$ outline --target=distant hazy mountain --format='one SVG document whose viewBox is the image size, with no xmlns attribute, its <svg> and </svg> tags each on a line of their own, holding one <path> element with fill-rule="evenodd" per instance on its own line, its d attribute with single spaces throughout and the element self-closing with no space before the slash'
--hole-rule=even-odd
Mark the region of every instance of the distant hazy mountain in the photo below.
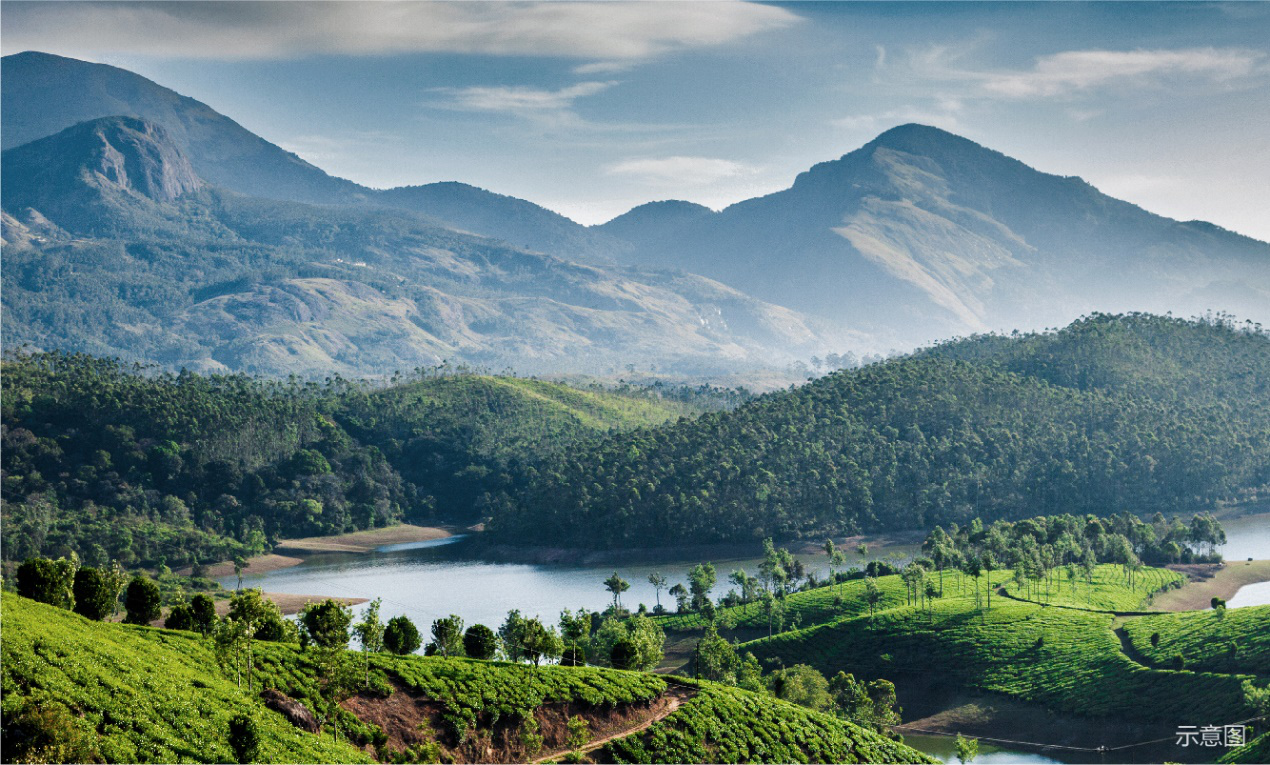
<svg viewBox="0 0 1270 765">
<path fill-rule="evenodd" d="M 629 262 L 680 268 L 719 279 L 756 296 L 907 343 L 991 328 L 1039 327 L 1060 324 L 1090 310 L 1148 310 L 1189 314 L 1215 308 L 1270 323 L 1270 245 L 1207 224 L 1170 220 L 1105 195 L 1081 179 L 1046 175 L 1002 154 L 936 128 L 908 125 L 888 131 L 858 150 L 799 175 L 791 188 L 710 214 L 674 203 L 670 207 L 642 206 L 600 228 L 633 244 Z"/>
<path fill-rule="evenodd" d="M 698 276 L 586 266 L 438 226 L 417 214 L 363 205 L 319 206 L 245 196 L 205 184 L 169 130 L 133 117 L 106 117 L 81 124 L 3 153 L 4 329 L 6 343 L 112 355 L 198 369 L 312 375 L 374 375 L 450 359 L 525 370 L 614 371 L 633 363 L 694 371 L 780 362 L 813 352 L 827 342 L 801 316 Z"/>
<path fill-rule="evenodd" d="M 448 227 L 501 239 L 512 245 L 579 259 L 611 261 L 622 244 L 533 203 L 459 183 L 442 183 L 380 191 L 332 176 L 245 129 L 203 103 L 184 96 L 125 69 L 37 52 L 25 52 L 2 58 L 3 149 L 7 149 L 51 135 L 82 121 L 117 115 L 140 117 L 165 129 L 176 145 L 185 151 L 198 174 L 213 185 L 248 195 L 292 201 L 328 204 L 377 204 L 420 212 Z"/>
</svg>

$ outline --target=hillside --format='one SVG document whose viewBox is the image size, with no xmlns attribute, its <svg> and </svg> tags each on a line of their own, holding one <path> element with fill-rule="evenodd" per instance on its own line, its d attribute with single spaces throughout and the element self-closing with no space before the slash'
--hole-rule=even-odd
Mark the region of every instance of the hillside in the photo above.
<svg viewBox="0 0 1270 765">
<path fill-rule="evenodd" d="M 518 732 L 531 716 L 542 732 L 541 753 L 567 753 L 563 720 L 577 716 L 589 721 L 592 732 L 616 736 L 597 756 L 599 761 L 708 762 L 723 752 L 746 761 L 929 762 L 924 755 L 835 718 L 744 691 L 638 673 L 588 668 L 540 667 L 456 659 L 372 656 L 376 689 L 359 691 L 341 703 L 342 741 L 295 727 L 265 699 L 282 695 L 319 710 L 316 653 L 285 644 L 257 642 L 254 679 L 239 687 L 214 657 L 210 640 L 192 633 L 91 622 L 79 616 L 5 593 L 3 597 L 4 746 L 7 758 L 107 762 L 236 761 L 227 739 L 230 717 L 245 712 L 259 722 L 262 762 L 366 762 L 371 756 L 350 744 L 374 745 L 383 760 L 407 748 L 435 747 L 436 755 L 476 762 L 523 761 L 528 757 Z M 646 731 L 624 739 L 621 733 L 645 717 L 656 721 Z M 673 693 L 679 693 L 669 715 L 659 704 Z"/>
<path fill-rule="evenodd" d="M 410 520 L 479 520 L 477 503 L 485 493 L 502 490 L 511 464 L 572 448 L 605 432 L 660 424 L 702 411 L 688 392 L 662 394 L 642 388 L 581 390 L 546 381 L 454 374 L 411 379 L 380 388 L 336 379 L 328 385 L 262 381 L 242 376 L 173 375 L 85 356 L 52 354 L 11 357 L 2 366 L 5 560 L 75 552 L 91 565 L 117 559 L 127 565 L 210 563 L 260 552 L 278 538 L 338 533 Z"/>
<path fill-rule="evenodd" d="M 1189 513 L 1264 492 L 1270 483 L 1270 335 L 1221 320 L 1191 321 L 1145 315 L 1094 315 L 1057 332 L 1005 337 L 976 337 L 858 369 L 835 373 L 793 390 L 772 393 L 730 412 L 711 414 L 691 422 L 615 436 L 588 453 L 564 455 L 541 467 L 489 529 L 497 537 L 518 543 L 597 548 L 652 547 L 674 538 L 678 543 L 747 542 L 767 536 L 823 539 L 825 535 L 903 528 L 1058 513 Z"/>
<path fill-rule="evenodd" d="M 323 378 L 333 373 L 365 377 L 453 360 L 521 371 L 611 373 L 633 362 L 692 372 L 773 364 L 824 343 L 821 333 L 801 316 L 698 276 L 581 265 L 439 226 L 416 213 L 365 206 L 316 206 L 244 196 L 204 183 L 197 164 L 167 128 L 142 120 L 104 117 L 4 152 L 3 161 L 5 266 L 3 291 L 7 342 L 159 363 L 167 367 Z"/>
<path fill-rule="evenodd" d="M 672 214 L 673 206 L 635 208 L 629 215 L 647 223 L 636 226 L 624 215 L 601 228 L 621 235 L 634 246 L 625 262 L 680 268 L 714 278 L 759 297 L 872 334 L 893 346 L 908 347 L 957 334 L 995 330 L 1032 329 L 1066 324 L 1087 311 L 1173 311 L 1184 316 L 1222 309 L 1270 325 L 1270 245 L 1207 224 L 1173 221 L 1103 194 L 1082 179 L 1044 174 L 1017 160 L 937 128 L 911 124 L 893 128 L 857 150 L 802 172 L 787 190 L 734 204 L 718 213 Z"/>
</svg>

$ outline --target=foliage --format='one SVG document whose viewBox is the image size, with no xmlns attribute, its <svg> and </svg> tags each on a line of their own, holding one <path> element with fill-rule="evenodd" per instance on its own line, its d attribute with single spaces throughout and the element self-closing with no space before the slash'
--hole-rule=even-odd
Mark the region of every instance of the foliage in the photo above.
<svg viewBox="0 0 1270 765">
<path fill-rule="evenodd" d="M 431 627 L 432 640 L 425 649 L 428 655 L 435 655 L 447 657 L 464 655 L 464 627 L 462 617 L 452 614 L 448 617 L 440 618 L 434 621 Z"/>
<path fill-rule="evenodd" d="M 712 684 L 701 684 L 695 696 L 682 704 L 674 713 L 640 733 L 607 743 L 600 751 L 599 760 L 623 763 L 679 762 L 684 763 L 744 762 L 761 763 L 818 762 L 936 762 L 928 756 L 827 714 L 820 713 L 759 694 Z"/>
<path fill-rule="evenodd" d="M 125 622 L 131 624 L 148 624 L 161 616 L 161 603 L 162 599 L 159 587 L 152 579 L 139 574 L 134 576 L 129 583 L 125 592 L 125 605 L 126 611 Z"/>
<path fill-rule="evenodd" d="M 384 646 L 392 653 L 399 655 L 407 655 L 415 652 L 422 646 L 422 640 L 417 628 L 409 618 L 403 615 L 399 615 L 389 620 L 384 630 L 383 641 Z"/>
<path fill-rule="evenodd" d="M 972 337 L 896 359 L 830 375 L 795 389 L 768 394 L 730 412 L 706 414 L 695 421 L 613 435 L 591 451 L 561 453 L 536 468 L 507 510 L 496 514 L 487 530 L 506 542 L 599 548 L 655 546 L 667 538 L 698 543 L 747 541 L 766 536 L 816 538 L 862 530 L 906 528 L 1031 517 L 1038 514 L 1191 513 L 1214 507 L 1217 502 L 1250 497 L 1270 484 L 1270 334 L 1237 328 L 1222 320 L 1196 321 L 1132 314 L 1089 316 L 1060 331 L 1011 336 Z"/>
<path fill-rule="evenodd" d="M 229 726 L 229 742 L 238 763 L 249 763 L 256 762 L 259 756 L 261 735 L 259 726 L 253 717 L 245 714 L 239 714 L 230 719 Z"/>
<path fill-rule="evenodd" d="M 349 626 L 352 620 L 350 608 L 331 599 L 327 599 L 319 603 L 307 603 L 300 614 L 300 623 L 309 642 L 325 649 L 341 649 L 347 646 L 349 639 Z"/>
<path fill-rule="evenodd" d="M 1153 666 L 1166 667 L 1177 656 L 1181 656 L 1186 668 L 1213 672 L 1270 675 L 1270 618 L 1270 606 L 1250 606 L 1230 610 L 1221 617 L 1211 611 L 1204 611 L 1146 616 L 1126 620 L 1122 627 L 1134 650 Z"/>
<path fill-rule="evenodd" d="M 498 642 L 497 635 L 488 627 L 482 624 L 474 624 L 467 628 L 463 636 L 464 654 L 470 658 L 481 660 L 492 660 L 498 652 Z"/>
<path fill-rule="evenodd" d="M 117 571 L 104 571 L 89 567 L 84 567 L 75 572 L 74 585 L 74 609 L 76 613 L 97 621 L 103 620 L 114 613 L 122 587 L 122 573 Z"/>
<path fill-rule="evenodd" d="M 17 591 L 22 596 L 62 608 L 71 608 L 74 604 L 74 584 L 77 567 L 77 561 L 73 558 L 69 560 L 62 558 L 55 561 L 42 558 L 33 558 L 25 561 L 17 569 Z"/>
<path fill-rule="evenodd" d="M 965 765 L 973 761 L 978 754 L 978 738 L 965 738 L 960 734 L 956 734 L 955 745 L 957 756 L 960 762 Z"/>
</svg>

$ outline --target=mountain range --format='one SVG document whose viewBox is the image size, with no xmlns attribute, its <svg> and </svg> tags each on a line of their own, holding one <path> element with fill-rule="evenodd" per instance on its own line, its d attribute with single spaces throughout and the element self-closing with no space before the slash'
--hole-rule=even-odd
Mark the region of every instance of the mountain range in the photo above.
<svg viewBox="0 0 1270 765">
<path fill-rule="evenodd" d="M 528 370 L 612 371 L 633 364 L 683 372 L 780 365 L 826 351 L 901 349 L 962 333 L 1059 325 L 1089 311 L 1225 312 L 1270 323 L 1270 246 L 1206 223 L 1172 221 L 1102 194 L 1081 179 L 1053 176 L 940 129 L 912 124 L 890 130 L 863 147 L 800 174 L 789 189 L 715 211 L 685 201 L 644 204 L 600 226 L 585 227 L 531 202 L 455 182 L 379 190 L 336 178 L 200 103 L 124 69 L 29 51 L 3 58 L 2 105 L 5 340 L 197 368 L 284 374 L 372 374 L 450 359 Z"/>
</svg>

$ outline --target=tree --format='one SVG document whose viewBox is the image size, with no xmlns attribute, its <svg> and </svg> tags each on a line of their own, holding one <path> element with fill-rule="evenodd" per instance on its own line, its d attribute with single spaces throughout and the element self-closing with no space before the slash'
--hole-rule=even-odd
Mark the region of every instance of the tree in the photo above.
<svg viewBox="0 0 1270 765">
<path fill-rule="evenodd" d="M 462 618 L 452 613 L 450 616 L 434 620 L 431 627 L 432 641 L 425 649 L 430 655 L 437 655 L 445 657 L 454 657 L 463 656 L 463 640 L 464 626 Z"/>
<path fill-rule="evenodd" d="M 628 638 L 624 638 L 613 644 L 610 653 L 610 664 L 614 669 L 627 670 L 636 669 L 638 664 L 638 647 Z"/>
<path fill-rule="evenodd" d="M 498 647 L 498 640 L 496 634 L 489 628 L 481 624 L 474 624 L 467 629 L 463 637 L 464 651 L 469 658 L 484 660 L 492 660 L 496 654 Z"/>
<path fill-rule="evenodd" d="M 710 624 L 699 641 L 695 653 L 695 675 L 700 678 L 733 685 L 737 684 L 741 661 L 731 643 L 720 636 L 714 627 Z"/>
<path fill-rule="evenodd" d="M 413 653 L 419 649 L 422 643 L 421 637 L 417 628 L 409 618 L 403 615 L 399 615 L 389 620 L 384 630 L 383 643 L 387 650 L 394 654 L 401 655 L 407 655 Z"/>
<path fill-rule="evenodd" d="M 959 761 L 964 765 L 974 760 L 978 753 L 978 738 L 963 738 L 959 732 L 956 736 L 955 743 L 956 750 Z"/>
<path fill-rule="evenodd" d="M 631 669 L 650 671 L 656 668 L 663 656 L 665 637 L 664 632 L 657 622 L 646 616 L 637 616 L 626 619 L 606 618 L 596 632 L 592 644 L 592 655 L 602 661 L 610 658 L 616 644 L 622 641 L 629 641 L 635 649 L 635 655 Z"/>
<path fill-rule="evenodd" d="M 238 763 L 249 763 L 256 762 L 260 756 L 260 749 L 261 737 L 258 724 L 254 717 L 248 714 L 239 714 L 231 718 L 229 725 L 229 742 L 233 750 Z"/>
<path fill-rule="evenodd" d="M 197 594 L 190 600 L 191 622 L 191 628 L 205 635 L 209 634 L 214 627 L 217 619 L 215 605 L 211 597 L 205 594 Z"/>
<path fill-rule="evenodd" d="M 581 750 L 590 740 L 591 736 L 587 720 L 579 716 L 575 715 L 568 720 L 567 725 L 566 746 L 573 751 L 575 758 L 581 754 Z"/>
<path fill-rule="evenodd" d="M 701 610 L 710 600 L 710 593 L 716 584 L 717 578 L 716 570 L 712 563 L 697 564 L 688 574 L 692 601 L 692 609 Z"/>
<path fill-rule="evenodd" d="M 153 580 L 138 574 L 129 582 L 125 595 L 125 606 L 127 613 L 123 622 L 130 624 L 145 625 L 159 618 L 161 614 L 161 595 L 159 587 Z"/>
<path fill-rule="evenodd" d="M 300 622 L 309 641 L 321 648 L 328 649 L 347 649 L 349 634 L 348 630 L 352 620 L 352 616 L 350 608 L 329 598 L 319 603 L 307 603 L 300 613 Z"/>
<path fill-rule="evenodd" d="M 667 588 L 667 578 L 659 572 L 655 572 L 649 575 L 648 580 L 655 590 L 656 604 L 656 613 L 662 613 L 662 607 L 660 603 L 660 591 Z"/>
<path fill-rule="evenodd" d="M 777 698 L 818 711 L 828 711 L 833 705 L 833 700 L 830 695 L 828 682 L 820 672 L 805 664 L 801 664 L 777 670 L 768 677 L 769 691 Z"/>
<path fill-rule="evenodd" d="M 621 578 L 616 571 L 608 578 L 604 582 L 605 588 L 613 595 L 613 603 L 615 611 L 620 611 L 621 607 L 620 595 L 624 592 L 630 589 L 629 583 Z"/>
<path fill-rule="evenodd" d="M 44 558 L 34 558 L 26 560 L 17 569 L 17 586 L 18 594 L 24 597 L 68 610 L 74 606 L 74 583 L 79 561 L 72 555 L 72 559 L 60 558 L 55 561 Z"/>
<path fill-rule="evenodd" d="M 384 637 L 385 627 L 379 617 L 381 602 L 381 598 L 376 598 L 369 603 L 361 621 L 354 625 L 354 632 L 359 638 L 364 659 L 364 687 L 369 687 L 369 663 L 370 653 L 382 651 L 384 646 Z"/>
<path fill-rule="evenodd" d="M 563 642 L 554 629 L 545 627 L 538 618 L 534 618 L 526 621 L 524 625 L 521 649 L 526 658 L 530 659 L 537 668 L 541 659 L 551 660 L 559 657 L 565 648 Z"/>
<path fill-rule="evenodd" d="M 112 614 L 118 594 L 108 576 L 99 569 L 84 567 L 75 572 L 73 589 L 74 611 L 92 620 L 101 621 Z"/>
<path fill-rule="evenodd" d="M 873 619 L 874 607 L 882 600 L 882 593 L 876 579 L 872 577 L 866 576 L 864 581 L 865 585 L 864 590 L 864 598 L 869 608 L 870 619 Z"/>
<path fill-rule="evenodd" d="M 528 620 L 521 616 L 519 610 L 511 610 L 498 632 L 505 656 L 509 661 L 518 662 L 527 657 L 524 647 L 525 643 L 525 633 Z"/>
<path fill-rule="evenodd" d="M 677 611 L 683 613 L 688 610 L 689 600 L 688 590 L 684 587 L 682 583 L 678 583 L 669 589 L 669 594 L 675 597 L 677 605 Z"/>
</svg>

